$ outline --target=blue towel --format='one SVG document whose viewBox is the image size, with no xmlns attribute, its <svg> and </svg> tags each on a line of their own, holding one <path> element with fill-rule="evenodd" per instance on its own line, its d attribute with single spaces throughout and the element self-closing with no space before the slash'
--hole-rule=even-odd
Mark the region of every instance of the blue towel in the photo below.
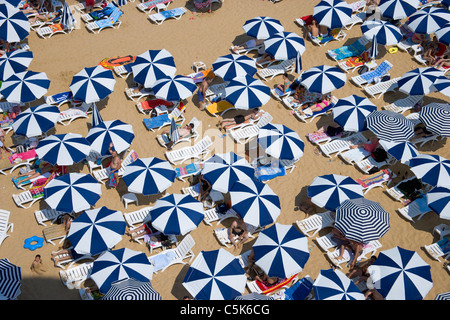
<svg viewBox="0 0 450 320">
<path fill-rule="evenodd" d="M 271 163 L 263 166 L 258 166 L 255 170 L 255 177 L 260 181 L 264 181 L 272 179 L 278 176 L 282 176 L 286 175 L 286 171 L 284 167 L 279 165 L 279 161 L 275 161 Z"/>
<path fill-rule="evenodd" d="M 308 279 L 304 277 L 304 278 L 300 279 L 299 281 L 289 288 L 285 290 L 285 300 L 305 300 L 305 299 L 310 293 L 312 289 L 313 285 L 313 283 Z"/>
<path fill-rule="evenodd" d="M 174 9 L 158 12 L 166 19 L 171 17 L 175 17 L 184 14 L 184 11 L 180 8 L 174 8 Z"/>
<path fill-rule="evenodd" d="M 167 251 L 160 254 L 153 256 L 150 261 L 153 264 L 154 272 L 161 270 L 171 262 L 175 256 L 176 255 L 174 251 Z"/>
<path fill-rule="evenodd" d="M 336 60 L 341 60 L 346 58 L 358 56 L 363 53 L 366 49 L 364 45 L 363 45 L 358 41 L 357 41 L 352 44 L 347 46 L 343 46 L 339 48 L 331 50 L 330 51 L 330 55 L 335 56 Z"/>
<path fill-rule="evenodd" d="M 109 26 L 113 26 L 118 20 L 123 13 L 120 9 L 116 8 L 111 14 L 108 18 L 96 21 L 98 27 L 101 28 L 107 27 Z"/>
<path fill-rule="evenodd" d="M 369 83 L 371 83 L 374 79 L 378 77 L 380 78 L 383 76 L 390 70 L 391 66 L 386 63 L 388 62 L 384 61 L 374 70 L 369 72 L 367 72 L 361 75 L 361 78 Z"/>
<path fill-rule="evenodd" d="M 158 128 L 167 123 L 170 123 L 169 115 L 167 114 L 163 114 L 152 118 L 146 118 L 143 120 L 145 125 L 148 129 L 151 129 Z"/>
</svg>

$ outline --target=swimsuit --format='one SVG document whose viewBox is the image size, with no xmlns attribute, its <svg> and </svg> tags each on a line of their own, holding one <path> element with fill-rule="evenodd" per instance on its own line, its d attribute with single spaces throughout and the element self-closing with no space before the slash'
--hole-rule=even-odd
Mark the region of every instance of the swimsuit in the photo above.
<svg viewBox="0 0 450 320">
<path fill-rule="evenodd" d="M 321 109 L 319 110 L 322 110 L 329 105 L 329 102 L 328 101 L 324 101 L 322 102 L 326 105 L 323 107 L 319 104 L 321 103 L 316 104 L 317 107 Z"/>
</svg>

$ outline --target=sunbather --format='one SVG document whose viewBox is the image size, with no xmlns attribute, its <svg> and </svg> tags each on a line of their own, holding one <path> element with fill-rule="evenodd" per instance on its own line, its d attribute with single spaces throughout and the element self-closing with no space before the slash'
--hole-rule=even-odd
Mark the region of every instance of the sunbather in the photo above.
<svg viewBox="0 0 450 320">
<path fill-rule="evenodd" d="M 248 235 L 247 227 L 245 223 L 242 218 L 236 218 L 232 223 L 228 230 L 228 233 L 229 239 L 233 246 L 238 249 L 241 247 L 241 244 L 248 240 L 249 236 Z"/>
<path fill-rule="evenodd" d="M 1 160 L 3 156 L 2 153 L 4 152 L 9 153 L 9 150 L 6 148 L 5 143 L 5 133 L 3 129 L 1 127 L 0 130 L 0 158 Z"/>
<path fill-rule="evenodd" d="M 275 88 L 280 90 L 284 95 L 289 88 L 291 83 L 291 81 L 289 79 L 288 73 L 285 72 L 283 75 L 283 83 L 281 84 L 277 84 L 275 87 Z"/>
<path fill-rule="evenodd" d="M 131 236 L 132 240 L 137 238 L 142 237 L 143 234 L 146 234 L 150 236 L 157 236 L 162 233 L 161 232 L 157 230 L 152 226 L 151 221 L 147 221 L 140 226 L 132 230 L 133 231 L 129 230 L 125 233 Z"/>
<path fill-rule="evenodd" d="M 237 125 L 244 123 L 248 123 L 251 121 L 257 120 L 258 119 L 262 116 L 264 112 L 258 108 L 254 108 L 249 111 L 247 115 L 237 115 L 233 118 L 229 118 L 223 119 L 219 122 L 218 126 L 223 128 L 223 129 L 227 130 Z"/>
<path fill-rule="evenodd" d="M 266 62 L 274 61 L 274 56 L 269 53 L 264 52 L 264 53 L 257 58 L 256 61 L 257 64 L 264 64 Z"/>
<path fill-rule="evenodd" d="M 379 145 L 379 140 L 377 137 L 373 137 L 367 142 L 366 142 L 355 145 L 350 146 L 351 149 L 354 149 L 363 147 L 366 151 L 371 152 L 373 152 Z"/>
<path fill-rule="evenodd" d="M 374 255 L 369 258 L 369 259 L 355 267 L 349 270 L 349 272 L 347 275 L 350 279 L 354 279 L 354 278 L 359 277 L 357 280 L 355 280 L 355 284 L 365 281 L 371 276 L 368 272 L 368 267 L 374 263 L 377 259 L 378 258 Z"/>
<path fill-rule="evenodd" d="M 187 137 L 193 133 L 194 125 L 195 124 L 189 123 L 184 127 L 181 128 L 177 128 L 177 129 L 179 136 L 180 139 Z M 166 145 L 169 150 L 171 149 L 174 143 L 174 142 L 169 139 L 171 133 L 170 129 L 168 129 L 163 131 L 162 130 L 162 135 L 166 135 L 168 137 L 169 141 Z"/>
<path fill-rule="evenodd" d="M 248 41 L 241 45 L 234 46 L 231 48 L 234 53 L 238 53 L 239 50 L 250 49 L 248 48 L 253 48 L 262 44 L 264 44 L 264 41 L 266 40 L 260 39 L 252 39 Z"/>
<path fill-rule="evenodd" d="M 119 178 L 118 171 L 120 170 L 121 166 L 121 160 L 117 152 L 114 147 L 112 142 L 111 142 L 108 150 L 112 157 L 109 167 L 110 168 L 109 181 L 109 186 L 113 187 L 117 187 Z"/>
<path fill-rule="evenodd" d="M 47 21 L 54 20 L 62 15 L 62 10 L 56 10 L 58 11 L 48 13 L 40 14 L 38 14 L 31 19 L 30 22 L 31 24 L 35 23 L 38 19 L 42 21 Z M 35 12 L 38 13 L 38 11 Z"/>
<path fill-rule="evenodd" d="M 208 197 L 210 192 L 212 189 L 212 187 L 210 183 L 205 179 L 204 179 L 202 174 L 199 175 L 199 180 L 200 188 L 198 198 L 199 201 L 202 202 Z"/>
<path fill-rule="evenodd" d="M 40 161 L 35 161 L 38 163 L 36 167 L 33 169 L 27 172 L 19 173 L 19 177 L 27 176 L 19 182 L 21 183 L 19 184 L 23 184 L 48 172 L 50 172 L 57 171 L 58 167 L 59 166 L 54 166 L 47 164 L 46 164 L 41 167 L 40 166 Z M 17 178 L 17 177 L 13 177 L 12 180 L 18 179 Z"/>
<path fill-rule="evenodd" d="M 51 254 L 51 260 L 55 261 L 54 262 L 54 266 L 57 267 L 60 262 L 61 264 L 61 262 L 73 259 L 73 253 L 72 249 L 62 249 L 60 250 L 55 252 L 54 250 Z"/>
<path fill-rule="evenodd" d="M 335 241 L 338 245 L 338 249 L 340 253 L 338 257 L 336 257 L 336 260 L 341 260 L 344 256 L 345 250 L 348 250 L 354 254 L 352 260 L 349 265 L 349 268 L 352 269 L 355 265 L 358 258 L 362 253 L 363 252 L 362 248 L 363 248 L 361 243 L 346 238 L 338 229 L 334 228 L 333 228 L 331 232 L 332 232 L 332 240 Z"/>
<path fill-rule="evenodd" d="M 306 115 L 311 115 L 315 112 L 319 112 L 323 110 L 324 108 L 328 107 L 331 103 L 331 95 L 327 95 L 321 100 L 317 100 L 315 104 L 312 104 L 311 106 L 304 108 L 300 108 L 302 109 L 297 111 L 303 116 Z"/>
<path fill-rule="evenodd" d="M 205 110 L 206 106 L 205 98 L 207 89 L 208 89 L 210 84 L 211 84 L 212 79 L 208 76 L 204 78 L 198 89 L 198 98 L 200 105 L 200 109 L 201 111 Z"/>
<path fill-rule="evenodd" d="M 335 126 L 327 125 L 329 126 L 324 126 L 313 132 L 316 133 L 321 133 L 325 132 L 328 136 L 332 137 L 338 135 L 344 131 L 344 129 L 340 126 L 339 125 Z"/>
<path fill-rule="evenodd" d="M 307 25 L 308 31 L 308 35 L 313 39 L 318 39 L 320 34 L 319 30 L 319 26 L 317 21 L 314 18 L 311 23 L 312 24 Z"/>
<path fill-rule="evenodd" d="M 57 220 L 55 221 L 59 224 L 60 224 L 64 225 L 65 231 L 68 232 L 70 228 L 71 224 L 71 222 L 75 219 L 70 214 L 66 213 L 65 214 L 58 216 Z"/>
<path fill-rule="evenodd" d="M 446 55 L 436 57 L 436 58 L 433 65 L 431 66 L 437 69 L 444 68 L 450 68 L 450 54 L 446 54 Z"/>
<path fill-rule="evenodd" d="M 428 136 L 433 135 L 433 133 L 427 130 L 425 126 L 422 124 L 418 124 L 414 129 L 414 136 L 409 139 L 412 140 L 413 140 Z"/>
</svg>

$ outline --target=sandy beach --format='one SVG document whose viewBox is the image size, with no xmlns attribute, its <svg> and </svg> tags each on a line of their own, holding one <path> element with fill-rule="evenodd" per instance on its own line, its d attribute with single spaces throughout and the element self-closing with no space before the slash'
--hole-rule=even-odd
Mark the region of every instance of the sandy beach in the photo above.
<svg viewBox="0 0 450 320">
<path fill-rule="evenodd" d="M 302 56 L 303 71 L 318 65 L 337 65 L 326 54 L 327 50 L 349 44 L 362 36 L 360 24 L 344 32 L 348 35 L 344 40 L 330 42 L 320 48 L 307 39 L 295 19 L 312 13 L 317 1 L 297 0 L 283 0 L 274 4 L 267 0 L 226 0 L 221 4 L 214 4 L 212 13 L 195 11 L 191 0 L 174 0 L 169 8 L 186 7 L 188 11 L 178 20 L 170 19 L 159 25 L 150 22 L 145 14 L 136 8 L 140 0 L 123 5 L 122 25 L 117 29 L 106 29 L 97 34 L 90 33 L 75 12 L 79 26 L 69 34 L 58 34 L 48 39 L 39 38 L 32 30 L 27 40 L 34 57 L 29 69 L 46 73 L 51 82 L 47 95 L 68 91 L 73 76 L 85 67 L 95 66 L 104 58 L 129 55 L 138 55 L 150 49 L 166 49 L 173 55 L 179 75 L 191 74 L 193 61 L 203 61 L 209 68 L 219 56 L 229 54 L 231 45 L 242 43 L 249 39 L 241 27 L 245 21 L 257 16 L 267 16 L 280 20 L 285 29 L 305 37 L 306 52 Z M 44 227 L 36 222 L 34 211 L 48 207 L 43 199 L 27 209 L 17 207 L 11 195 L 18 192 L 11 181 L 14 174 L 0 175 L 1 204 L 0 208 L 11 212 L 10 220 L 14 225 L 14 229 L 0 246 L 0 258 L 6 258 L 22 268 L 23 278 L 19 300 L 80 300 L 79 290 L 71 290 L 64 286 L 59 277 L 60 268 L 54 267 L 49 255 L 64 244 L 44 243 L 43 247 L 33 251 L 23 248 L 24 240 L 34 235 L 41 236 Z M 296 131 L 305 143 L 304 155 L 296 164 L 296 168 L 284 176 L 276 177 L 267 183 L 281 199 L 281 215 L 277 218 L 278 223 L 291 225 L 307 216 L 298 207 L 306 199 L 307 188 L 316 176 L 333 173 L 358 179 L 364 174 L 355 167 L 344 163 L 338 156 L 330 158 L 314 152 L 317 147 L 308 141 L 306 135 L 325 125 L 333 123 L 333 116 L 318 117 L 310 123 L 301 122 L 279 101 L 272 99 L 262 108 L 273 116 L 273 123 L 281 123 Z M 390 214 L 390 229 L 380 240 L 383 251 L 397 246 L 417 252 L 431 267 L 433 287 L 424 299 L 432 300 L 440 293 L 450 291 L 449 273 L 443 266 L 443 262 L 436 261 L 427 254 L 423 247 L 440 239 L 431 232 L 436 225 L 449 222 L 430 212 L 413 224 L 400 216 L 396 211 L 404 205 L 385 194 L 385 188 L 375 188 L 366 193 L 366 198 L 380 203 Z M 136 151 L 140 158 L 153 157 L 165 159 L 165 149 L 158 144 L 155 133 L 147 130 L 143 123 L 145 117 L 123 91 L 133 85 L 132 76 L 125 80 L 116 76 L 115 92 L 96 104 L 104 121 L 119 119 L 132 125 L 135 136 L 130 148 Z M 188 121 L 194 117 L 201 121 L 200 133 L 211 136 L 214 143 L 213 153 L 232 151 L 245 157 L 245 148 L 228 137 L 223 138 L 216 125 L 220 119 L 200 110 L 196 93 L 187 102 L 185 117 Z M 181 284 L 190 265 L 176 264 L 153 276 L 152 285 L 164 300 L 180 300 L 189 293 Z M 202 222 L 191 234 L 195 240 L 194 253 L 224 248 L 236 256 L 250 249 L 256 239 L 249 239 L 240 250 L 222 247 L 213 234 L 214 227 L 229 226 L 231 221 L 225 220 L 223 224 L 210 226 Z M 137 195 L 140 205 L 132 204 L 125 208 L 120 197 L 129 191 L 122 180 L 116 190 L 102 185 L 102 196 L 95 207 L 105 206 L 125 213 L 153 205 L 158 197 Z M 400 51 L 391 55 L 386 47 L 380 45 L 377 63 L 387 60 L 394 65 L 390 72 L 391 78 L 400 76 L 411 69 L 420 67 L 411 54 Z M 310 275 L 314 280 L 322 269 L 330 269 L 330 262 L 310 236 L 309 239 L 310 258 L 299 277 Z M 48 134 L 73 132 L 86 136 L 91 126 L 91 116 L 86 119 L 78 119 L 66 126 L 58 124 Z M 446 138 L 419 148 L 420 153 L 439 155 L 450 160 L 450 151 Z M 354 95 L 366 97 L 362 89 L 347 81 L 345 86 L 331 93 L 338 98 Z M 397 91 L 387 93 L 379 99 L 369 98 L 379 108 L 407 95 Z M 389 167 L 397 176 L 391 184 L 393 186 L 404 177 L 413 176 L 408 166 L 399 163 Z M 125 235 L 115 249 L 124 247 L 150 254 L 146 246 L 131 241 L 129 236 Z M 41 254 L 46 271 L 39 275 L 29 269 L 36 254 Z M 424 97 L 425 104 L 432 102 L 449 102 L 448 97 L 437 92 Z M 164 194 L 179 193 L 190 183 L 176 180 Z M 89 173 L 88 167 L 80 163 L 69 168 L 69 172 Z M 270 87 L 281 82 L 281 75 L 265 83 Z M 316 236 L 326 235 L 330 229 L 323 229 Z M 67 0 L 70 6 L 77 4 L 78 0 Z M 42 97 L 31 105 L 38 105 L 44 102 Z M 365 130 L 364 135 L 369 138 L 374 134 Z M 346 80 L 358 73 L 349 72 Z M 182 142 L 175 149 L 188 145 Z M 222 82 L 217 76 L 213 83 Z M 291 81 L 297 76 L 293 72 Z"/>
</svg>

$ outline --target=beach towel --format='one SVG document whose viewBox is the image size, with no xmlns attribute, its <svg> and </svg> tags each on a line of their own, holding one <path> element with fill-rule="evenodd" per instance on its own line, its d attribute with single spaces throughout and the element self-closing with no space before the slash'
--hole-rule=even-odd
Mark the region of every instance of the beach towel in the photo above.
<svg viewBox="0 0 450 320">
<path fill-rule="evenodd" d="M 282 176 L 286 175 L 286 171 L 284 167 L 280 164 L 279 160 L 277 160 L 265 165 L 259 166 L 255 169 L 255 177 L 260 181 L 266 181 L 274 178 L 278 176 Z"/>
<path fill-rule="evenodd" d="M 168 19 L 166 18 L 177 17 L 182 15 L 186 12 L 180 7 L 160 12 L 154 15 L 162 19 L 163 20 Z"/>
<path fill-rule="evenodd" d="M 159 106 L 166 106 L 164 107 L 169 108 L 173 107 L 173 102 L 170 102 L 163 99 L 152 99 L 150 100 L 139 102 L 143 110 L 150 110 L 154 109 Z"/>
<path fill-rule="evenodd" d="M 97 20 L 110 16 L 117 7 L 112 3 L 114 2 L 110 2 L 105 8 L 91 12 L 88 14 L 93 18 L 91 19 Z"/>
<path fill-rule="evenodd" d="M 378 172 L 375 173 L 370 175 L 366 175 L 356 180 L 363 188 L 366 188 L 374 184 L 376 184 L 380 182 L 385 182 L 391 179 L 392 178 L 389 171 L 387 169 L 383 169 Z"/>
<path fill-rule="evenodd" d="M 151 129 L 158 128 L 165 124 L 170 122 L 169 115 L 167 114 L 163 114 L 158 116 L 150 118 L 144 118 L 143 121 L 145 125 L 148 129 Z"/>
<path fill-rule="evenodd" d="M 149 1 L 143 2 L 143 4 L 145 7 L 145 8 L 149 9 L 155 7 L 156 5 L 161 3 L 164 4 L 169 2 L 173 0 L 153 0 Z"/>
<path fill-rule="evenodd" d="M 72 92 L 70 91 L 66 92 L 65 92 L 53 95 L 52 97 L 56 104 L 58 104 L 62 102 L 72 98 L 73 96 Z"/>
<path fill-rule="evenodd" d="M 163 251 L 163 252 L 154 256 L 150 258 L 150 262 L 153 266 L 154 270 L 152 271 L 157 272 L 165 267 L 171 263 L 174 258 L 175 258 L 176 254 L 174 251 Z"/>
<path fill-rule="evenodd" d="M 206 69 L 208 70 L 204 70 L 190 76 L 196 84 L 202 82 L 204 78 L 209 77 L 212 79 L 216 78 L 215 77 L 215 75 L 211 69 Z"/>
<path fill-rule="evenodd" d="M 233 108 L 234 108 L 234 106 L 228 102 L 224 100 L 223 101 L 215 102 L 207 106 L 206 109 L 210 114 L 213 114 L 220 113 L 228 109 Z"/>
<path fill-rule="evenodd" d="M 438 241 L 437 242 L 438 246 L 440 247 L 444 254 L 450 252 L 450 236 L 447 236 L 442 239 Z"/>
<path fill-rule="evenodd" d="M 54 24 L 49 26 L 51 30 L 52 33 L 54 33 L 58 31 L 62 31 L 66 28 L 60 23 L 58 24 Z"/>
<path fill-rule="evenodd" d="M 118 21 L 120 17 L 123 13 L 120 9 L 116 7 L 114 11 L 112 12 L 108 18 L 97 20 L 96 23 L 99 28 L 103 28 L 105 27 L 112 26 Z"/>
<path fill-rule="evenodd" d="M 321 132 L 319 133 L 308 133 L 308 138 L 310 142 L 315 143 L 327 140 L 333 136 L 328 135 L 326 132 Z M 342 132 L 338 134 L 332 137 L 339 137 L 342 136 L 343 133 Z"/>
<path fill-rule="evenodd" d="M 305 300 L 306 298 L 310 293 L 312 289 L 313 283 L 305 277 L 301 279 L 291 287 L 285 290 L 285 300 Z"/>
<path fill-rule="evenodd" d="M 277 283 L 271 286 L 269 286 L 256 280 L 256 283 L 261 290 L 262 290 L 262 294 L 267 294 L 279 289 L 285 285 L 286 285 L 291 281 L 298 275 L 296 274 L 288 278 L 282 279 Z"/>
<path fill-rule="evenodd" d="M 304 22 L 306 26 L 311 25 L 314 19 L 312 15 L 309 15 L 301 17 L 301 21 L 302 19 L 303 21 Z"/>
<path fill-rule="evenodd" d="M 328 53 L 337 60 L 342 60 L 346 58 L 357 56 L 361 55 L 366 49 L 364 45 L 363 45 L 358 41 L 356 41 L 350 45 L 341 47 L 336 49 L 329 50 Z"/>
<path fill-rule="evenodd" d="M 202 9 L 210 6 L 211 2 L 211 0 L 194 0 L 194 4 L 197 9 Z"/>
<path fill-rule="evenodd" d="M 203 168 L 203 164 L 201 163 L 192 163 L 188 165 L 180 168 L 175 168 L 176 174 L 177 177 L 195 174 L 199 172 Z"/>
<path fill-rule="evenodd" d="M 23 162 L 21 161 L 31 159 L 38 157 L 37 156 L 35 149 L 33 149 L 22 153 L 16 154 L 14 154 L 9 157 L 10 159 L 11 164 Z"/>
<path fill-rule="evenodd" d="M 118 170 L 110 170 L 108 178 L 108 182 L 110 187 L 117 187 L 118 183 L 117 179 L 115 178 L 114 173 Z"/>
<path fill-rule="evenodd" d="M 350 67 L 355 67 L 363 65 L 365 63 L 370 61 L 369 53 L 366 50 L 362 55 L 355 57 L 350 58 L 346 61 L 346 65 Z"/>
<path fill-rule="evenodd" d="M 365 73 L 359 76 L 362 78 L 362 79 L 369 83 L 373 82 L 376 78 L 380 78 L 386 74 L 391 68 L 391 64 L 390 66 L 386 61 L 383 61 L 375 70 Z"/>
<path fill-rule="evenodd" d="M 0 128 L 3 129 L 7 129 L 11 128 L 14 121 L 13 119 L 7 119 L 3 120 L 0 120 Z"/>
<path fill-rule="evenodd" d="M 33 199 L 44 197 L 44 187 L 52 180 L 57 176 L 56 172 L 52 172 L 50 176 L 43 185 L 38 186 L 34 186 L 29 189 L 31 195 Z"/>
</svg>

